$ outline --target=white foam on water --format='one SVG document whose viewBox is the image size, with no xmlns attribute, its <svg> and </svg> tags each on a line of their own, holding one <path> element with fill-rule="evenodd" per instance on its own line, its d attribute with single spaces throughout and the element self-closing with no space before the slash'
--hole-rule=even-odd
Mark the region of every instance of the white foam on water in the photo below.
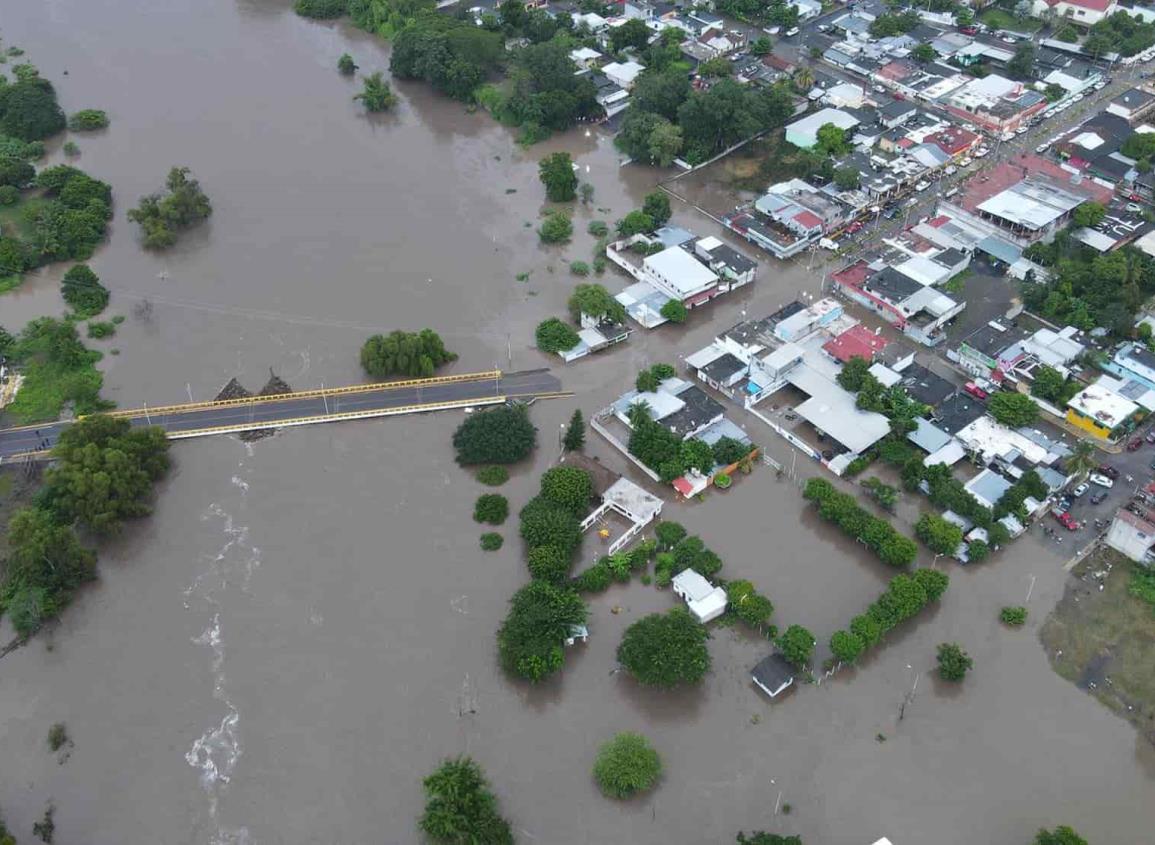
<svg viewBox="0 0 1155 845">
<path fill-rule="evenodd" d="M 218 723 L 210 725 L 192 744 L 184 755 L 186 762 L 200 773 L 200 783 L 207 797 L 209 818 L 217 828 L 210 838 L 209 845 L 250 845 L 253 841 L 247 827 L 225 828 L 218 825 L 219 801 L 227 789 L 243 753 L 240 711 L 229 695 L 226 671 L 226 648 L 222 623 L 222 598 L 232 585 L 239 585 L 241 592 L 248 593 L 251 579 L 260 562 L 260 549 L 249 544 L 248 526 L 238 525 L 231 514 L 220 503 L 212 502 L 202 516 L 202 521 L 219 521 L 224 541 L 216 553 L 203 558 L 205 565 L 184 591 L 184 605 L 187 610 L 207 609 L 211 616 L 208 624 L 201 634 L 192 639 L 195 644 L 207 647 L 211 654 L 210 666 L 213 680 L 213 698 L 223 706 L 224 712 Z M 249 491 L 249 483 L 239 475 L 231 478 L 232 485 L 239 490 L 243 501 Z"/>
</svg>

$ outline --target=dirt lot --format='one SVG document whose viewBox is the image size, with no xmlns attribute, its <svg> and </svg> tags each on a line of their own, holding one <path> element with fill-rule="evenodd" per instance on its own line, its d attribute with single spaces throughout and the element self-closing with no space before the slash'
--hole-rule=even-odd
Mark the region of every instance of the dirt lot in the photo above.
<svg viewBox="0 0 1155 845">
<path fill-rule="evenodd" d="M 1110 550 L 1103 550 L 1092 555 L 1074 570 L 1063 597 L 1042 628 L 1040 635 L 1055 670 L 1063 677 L 1089 692 L 1105 705 L 1130 721 L 1155 743 L 1155 674 L 1150 670 L 1155 664 L 1155 606 L 1129 593 L 1134 564 Z"/>
</svg>

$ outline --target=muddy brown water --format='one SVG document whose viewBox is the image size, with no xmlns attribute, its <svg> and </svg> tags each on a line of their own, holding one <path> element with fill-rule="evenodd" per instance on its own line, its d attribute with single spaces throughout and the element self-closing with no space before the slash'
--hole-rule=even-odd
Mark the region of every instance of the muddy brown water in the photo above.
<svg viewBox="0 0 1155 845">
<path fill-rule="evenodd" d="M 485 766 L 521 841 L 548 843 L 728 843 L 741 828 L 797 833 L 812 843 L 1026 843 L 1038 826 L 1071 822 L 1094 843 L 1147 843 L 1155 826 L 1155 764 L 1132 728 L 1051 672 L 1035 632 L 1064 584 L 1059 561 L 1027 539 L 973 572 L 949 566 L 954 582 L 944 601 L 861 667 L 770 704 L 751 687 L 747 670 L 768 648 L 736 630 L 718 629 L 710 645 L 716 667 L 699 691 L 645 692 L 612 670 L 620 632 L 643 613 L 672 606 L 671 596 L 633 583 L 592 600 L 591 643 L 572 652 L 562 677 L 537 690 L 509 682 L 496 668 L 493 634 L 525 572 L 512 523 L 500 553 L 481 554 L 470 506 L 482 489 L 453 464 L 447 445 L 458 415 L 301 428 L 249 446 L 228 438 L 181 444 L 153 515 L 104 552 L 101 581 L 69 609 L 59 630 L 0 662 L 0 807 L 22 838 L 52 798 L 60 843 L 416 843 L 421 777 L 443 756 L 469 752 Z M 272 368 L 298 389 L 358 380 L 357 347 L 369 331 L 434 326 L 460 355 L 455 371 L 552 364 L 529 348 L 533 325 L 561 308 L 574 281 L 565 265 L 589 257 L 588 219 L 619 216 L 639 203 L 656 174 L 619 165 L 607 140 L 579 131 L 523 152 L 504 129 L 416 86 L 400 85 L 397 111 L 371 120 L 349 102 L 357 86 L 335 72 L 336 57 L 348 50 L 366 70 L 387 67 L 387 47 L 346 27 L 297 20 L 284 2 L 8 0 L 0 12 L 0 33 L 58 83 L 66 109 L 105 107 L 113 120 L 108 132 L 79 138 L 82 166 L 113 184 L 119 205 L 111 239 L 91 263 L 114 292 L 110 313 L 130 314 L 143 298 L 153 303 L 151 319 L 129 318 L 106 348 L 107 393 L 124 406 L 209 398 L 231 377 L 259 386 Z M 667 507 L 724 557 L 728 577 L 750 577 L 775 601 L 777 624 L 805 623 L 822 641 L 875 597 L 889 573 L 805 510 L 796 489 L 762 468 L 701 505 Z M 627 346 L 562 371 L 576 398 L 536 406 L 542 446 L 504 490 L 520 506 L 556 453 L 557 428 L 578 405 L 589 414 L 625 388 L 641 365 L 693 351 L 746 310 L 759 316 L 816 284 L 812 273 L 765 262 L 755 288 L 694 315 L 689 326 L 633 338 Z M 139 195 L 158 188 L 169 165 L 190 165 L 215 203 L 211 222 L 164 255 L 143 254 L 123 213 Z M 598 796 L 589 775 L 597 743 L 624 728 L 649 734 L 667 763 L 663 785 L 642 802 L 612 803 Z M 579 209 L 573 246 L 543 252 L 529 227 L 543 209 L 535 161 L 551 149 L 570 149 L 597 192 L 592 208 Z M 57 267 L 0 300 L 0 322 L 10 326 L 59 308 Z M 977 664 L 961 688 L 942 688 L 930 678 L 935 643 L 959 640 Z M 1034 577 L 1029 630 L 1011 633 L 997 624 L 998 607 L 1022 602 Z M 46 749 L 46 733 L 63 720 L 76 746 L 63 766 Z M 789 463 L 784 445 L 747 419 L 750 433 Z M 590 433 L 591 450 L 621 470 L 626 466 Z M 715 228 L 682 209 L 675 220 L 708 234 Z M 779 792 L 792 813 L 773 815 Z M 901 724 L 897 711 L 918 679 Z"/>
</svg>

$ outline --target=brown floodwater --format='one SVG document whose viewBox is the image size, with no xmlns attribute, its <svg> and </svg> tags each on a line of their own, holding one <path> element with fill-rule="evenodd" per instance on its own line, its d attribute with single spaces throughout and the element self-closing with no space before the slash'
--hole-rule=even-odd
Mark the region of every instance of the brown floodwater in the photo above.
<svg viewBox="0 0 1155 845">
<path fill-rule="evenodd" d="M 809 844 L 862 845 L 886 834 L 897 844 L 1026 843 L 1039 826 L 1070 822 L 1095 844 L 1150 842 L 1155 824 L 1155 754 L 1130 726 L 1052 673 L 1035 633 L 1065 583 L 1060 560 L 1028 538 L 971 572 L 948 565 L 954 582 L 944 601 L 855 671 L 798 690 L 772 705 L 751 687 L 748 670 L 768 649 L 737 630 L 715 629 L 712 673 L 698 691 L 646 692 L 612 670 L 620 632 L 643 613 L 672 606 L 672 596 L 641 585 L 617 586 L 592 601 L 591 643 L 572 652 L 563 675 L 538 690 L 509 682 L 496 667 L 493 633 L 526 573 L 512 523 L 500 553 L 480 553 L 470 507 L 481 488 L 452 462 L 448 441 L 459 415 L 300 428 L 249 446 L 228 438 L 181 443 L 153 515 L 102 553 L 102 579 L 68 610 L 59 629 L 0 661 L 0 807 L 22 840 L 52 799 L 59 843 L 416 843 L 422 777 L 442 757 L 468 752 L 485 766 L 521 841 L 547 843 L 729 843 L 740 828 L 800 833 Z M 344 26 L 298 20 L 285 0 L 173 0 L 155 5 L 93 0 L 5 0 L 0 31 L 58 84 L 65 109 L 106 108 L 113 123 L 105 133 L 79 137 L 81 166 L 114 185 L 118 211 L 111 238 L 90 263 L 114 292 L 110 312 L 128 314 L 105 359 L 106 393 L 123 406 L 207 398 L 232 376 L 257 389 L 272 368 L 297 389 L 359 380 L 357 349 L 369 331 L 434 326 L 461 355 L 457 370 L 551 365 L 531 347 L 533 325 L 562 308 L 572 285 L 568 261 L 590 258 L 586 222 L 635 208 L 658 175 L 625 167 L 606 139 L 580 130 L 525 152 L 503 128 L 415 85 L 399 85 L 396 111 L 369 119 L 350 100 L 357 84 L 336 74 L 335 59 L 348 50 L 366 71 L 387 68 L 387 46 Z M 822 641 L 872 600 L 890 574 L 804 509 L 797 488 L 762 468 L 704 503 L 667 508 L 725 558 L 727 576 L 752 578 L 775 603 L 777 624 L 806 624 Z M 505 490 L 518 507 L 556 454 L 556 431 L 576 406 L 592 413 L 627 386 L 640 366 L 691 352 L 747 311 L 761 315 L 817 282 L 805 269 L 764 262 L 757 285 L 672 327 L 559 371 L 577 397 L 534 407 L 543 445 Z M 143 253 L 123 213 L 175 164 L 191 166 L 215 204 L 212 220 L 162 256 Z M 646 732 L 666 760 L 664 783 L 646 800 L 619 804 L 599 797 L 589 775 L 597 744 L 623 729 Z M 544 208 L 535 162 L 552 149 L 571 150 L 597 195 L 577 216 L 574 244 L 542 251 L 531 226 Z M 60 308 L 57 267 L 0 299 L 0 322 L 10 327 Z M 931 679 L 935 643 L 957 639 L 977 662 L 963 686 L 946 690 Z M 999 607 L 1023 602 L 1032 584 L 1028 629 L 1011 633 L 996 622 Z M 63 720 L 76 745 L 63 765 L 47 751 L 45 735 Z M 781 460 L 791 456 L 757 421 L 742 421 Z M 717 228 L 681 208 L 675 220 L 706 234 Z M 591 434 L 590 450 L 620 470 L 627 466 Z"/>
</svg>

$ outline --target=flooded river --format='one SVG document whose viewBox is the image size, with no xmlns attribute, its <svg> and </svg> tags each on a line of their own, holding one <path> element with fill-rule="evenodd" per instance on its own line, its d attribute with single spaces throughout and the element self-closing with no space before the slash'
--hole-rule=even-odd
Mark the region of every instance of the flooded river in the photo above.
<svg viewBox="0 0 1155 845">
<path fill-rule="evenodd" d="M 1026 539 L 983 568 L 954 576 L 943 605 L 895 638 L 863 667 L 770 704 L 751 687 L 747 671 L 768 649 L 737 631 L 718 629 L 710 645 L 716 667 L 700 690 L 672 694 L 641 691 L 612 668 L 620 632 L 643 613 L 671 606 L 672 596 L 638 584 L 613 588 L 593 602 L 590 640 L 555 683 L 533 690 L 511 683 L 497 670 L 493 636 L 511 593 L 527 579 L 512 523 L 502 552 L 481 554 L 470 512 L 480 487 L 454 465 L 448 445 L 456 414 L 296 429 L 248 447 L 230 438 L 181 443 L 154 513 L 103 555 L 101 582 L 67 611 L 59 630 L 0 661 L 0 806 L 23 842 L 48 800 L 55 801 L 58 843 L 416 843 L 422 776 L 443 756 L 469 752 L 484 765 L 523 843 L 730 843 L 739 829 L 800 833 L 809 845 L 863 845 L 887 834 L 896 844 L 1026 843 L 1039 826 L 1072 823 L 1097 845 L 1150 842 L 1155 823 L 1155 754 L 1130 726 L 1052 673 L 1035 633 L 1064 585 L 1060 560 Z M 113 124 L 105 134 L 80 138 L 81 166 L 113 184 L 119 206 L 111 240 L 91 263 L 114 293 L 110 312 L 129 315 L 105 361 L 106 393 L 123 406 L 208 398 L 231 376 L 256 389 L 272 369 L 298 389 L 358 381 L 357 348 L 370 331 L 433 326 L 461 356 L 457 371 L 551 365 L 530 347 L 534 324 L 561 309 L 572 286 L 568 261 L 590 258 L 586 222 L 636 208 L 656 174 L 619 166 L 609 142 L 581 131 L 523 152 L 504 129 L 416 86 L 400 85 L 396 112 L 368 119 L 349 100 L 357 87 L 334 70 L 346 50 L 368 71 L 387 68 L 387 46 L 345 27 L 298 20 L 281 0 L 172 0 L 154 5 L 95 0 L 5 0 L 0 31 L 58 84 L 65 109 L 106 108 Z M 793 486 L 763 469 L 703 504 L 667 508 L 725 558 L 727 577 L 750 577 L 775 601 L 779 626 L 799 622 L 825 639 L 871 601 L 889 574 L 815 521 Z M 692 351 L 747 310 L 756 316 L 814 286 L 813 274 L 764 263 L 755 288 L 691 320 L 560 371 L 574 398 L 535 406 L 543 446 L 503 491 L 519 507 L 556 453 L 556 431 L 577 405 L 591 413 L 625 388 L 641 365 Z M 215 204 L 211 222 L 162 256 L 142 253 L 123 212 L 177 164 L 190 166 Z M 640 803 L 615 804 L 599 797 L 589 775 L 597 744 L 624 728 L 649 734 L 667 764 L 663 785 Z M 572 152 L 597 194 L 577 215 L 574 245 L 544 252 L 531 228 L 543 208 L 535 161 L 562 147 Z M 58 311 L 58 267 L 0 299 L 0 324 Z M 959 640 L 977 664 L 961 689 L 943 689 L 931 679 L 935 643 Z M 996 622 L 998 607 L 1022 602 L 1033 582 L 1028 630 L 1009 632 Z M 53 722 L 65 721 L 76 747 L 63 765 L 44 743 Z M 748 430 L 782 459 L 790 454 L 754 421 Z M 676 220 L 705 234 L 715 227 L 682 209 Z M 621 470 L 625 465 L 591 436 L 591 450 Z"/>
</svg>

